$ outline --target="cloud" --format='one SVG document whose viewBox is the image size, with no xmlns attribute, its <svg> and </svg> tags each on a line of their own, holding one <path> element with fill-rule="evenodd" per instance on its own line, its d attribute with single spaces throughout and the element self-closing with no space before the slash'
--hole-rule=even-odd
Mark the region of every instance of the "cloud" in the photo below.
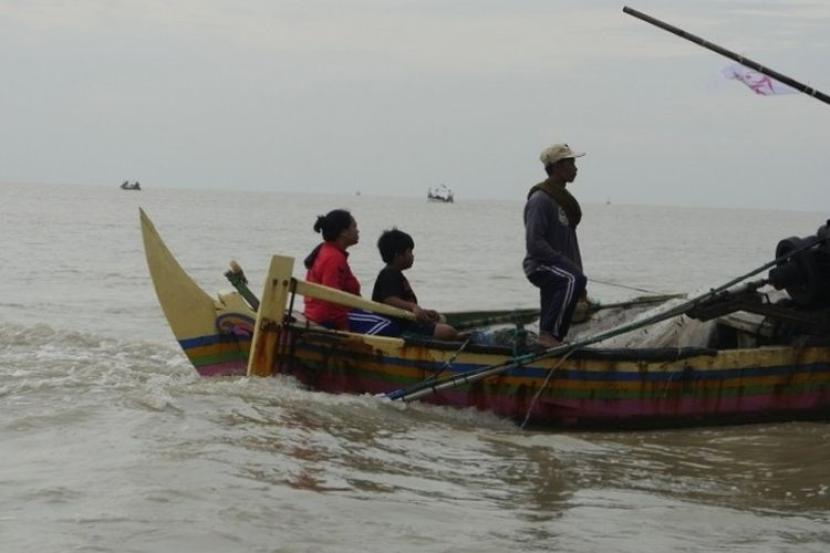
<svg viewBox="0 0 830 553">
<path fill-rule="evenodd" d="M 381 60 L 439 71 L 460 69 L 489 71 L 514 68 L 529 70 L 536 68 L 569 67 L 595 58 L 682 55 L 685 51 L 673 42 L 656 49 L 625 31 L 631 25 L 616 8 L 603 7 L 571 9 L 567 4 L 554 7 L 549 3 L 530 2 L 517 8 L 506 2 L 455 2 L 451 3 L 359 0 L 348 2 L 274 2 L 252 1 L 240 3 L 211 0 L 167 2 L 156 0 L 141 2 L 106 2 L 90 0 L 67 2 L 32 2 L 1 6 L 0 12 L 8 22 L 3 30 L 34 44 L 50 45 L 65 40 L 97 34 L 102 49 L 109 45 L 118 48 L 120 35 L 178 46 L 184 44 L 220 51 L 231 50 L 256 56 L 292 57 L 317 61 L 362 59 Z"/>
<path fill-rule="evenodd" d="M 583 193 L 605 195 L 614 176 L 671 175 L 684 184 L 655 191 L 663 203 L 688 201 L 682 190 L 715 190 L 718 182 L 701 183 L 697 155 L 703 152 L 716 177 L 755 183 L 773 174 L 781 178 L 798 163 L 800 183 L 823 182 L 823 155 L 814 147 L 829 124 L 814 99 L 757 99 L 738 86 L 710 87 L 727 60 L 623 13 L 617 1 L 468 0 L 224 1 L 29 0 L 25 2 L 0 1 L 0 62 L 5 81 L 0 90 L 0 115 L 8 132 L 0 140 L 0 180 L 123 181 L 125 171 L 147 182 L 194 186 L 236 184 L 333 192 L 345 182 L 368 193 L 421 194 L 427 183 L 448 182 L 463 196 L 510 197 L 538 175 L 537 152 L 550 141 L 565 139 L 593 153 L 582 178 L 602 177 Z M 709 0 L 695 3 L 649 2 L 654 16 L 781 70 L 826 89 L 827 38 L 820 24 L 827 9 L 817 2 L 754 2 Z M 651 197 L 642 183 L 628 182 L 613 197 L 623 203 L 622 193 Z M 744 166 L 739 180 L 732 159 L 759 158 L 755 176 Z M 780 129 L 789 138 L 782 147 L 772 131 Z M 704 140 L 718 148 L 700 148 Z"/>
</svg>

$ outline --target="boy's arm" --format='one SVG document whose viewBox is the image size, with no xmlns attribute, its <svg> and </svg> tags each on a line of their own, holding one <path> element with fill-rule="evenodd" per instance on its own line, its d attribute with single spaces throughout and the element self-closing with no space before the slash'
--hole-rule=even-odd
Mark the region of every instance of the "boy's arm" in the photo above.
<svg viewBox="0 0 830 553">
<path fill-rule="evenodd" d="M 413 313 L 420 322 L 427 322 L 437 320 L 438 314 L 431 310 L 425 310 L 419 307 L 417 303 L 404 300 L 402 298 L 395 296 L 389 296 L 383 299 L 383 303 L 409 311 Z"/>
</svg>

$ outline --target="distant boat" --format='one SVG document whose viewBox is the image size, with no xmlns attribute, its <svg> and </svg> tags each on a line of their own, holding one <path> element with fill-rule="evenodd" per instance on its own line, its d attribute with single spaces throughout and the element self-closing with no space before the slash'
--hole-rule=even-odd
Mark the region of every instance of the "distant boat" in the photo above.
<svg viewBox="0 0 830 553">
<path fill-rule="evenodd" d="M 120 188 L 123 190 L 135 190 L 140 191 L 141 189 L 139 182 L 137 181 L 131 184 L 129 181 L 125 180 L 121 185 Z"/>
<path fill-rule="evenodd" d="M 445 184 L 442 184 L 434 189 L 429 187 L 428 192 L 427 196 L 428 201 L 433 201 L 447 203 L 454 203 L 453 194 L 452 190 L 448 188 Z"/>
</svg>

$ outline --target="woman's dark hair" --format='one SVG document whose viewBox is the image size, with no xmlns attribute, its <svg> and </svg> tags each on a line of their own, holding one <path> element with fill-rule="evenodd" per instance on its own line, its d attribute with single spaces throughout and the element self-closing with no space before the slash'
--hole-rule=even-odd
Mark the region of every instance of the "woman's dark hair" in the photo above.
<svg viewBox="0 0 830 553">
<path fill-rule="evenodd" d="M 393 229 L 384 231 L 380 237 L 377 244 L 379 251 L 384 262 L 390 263 L 398 253 L 403 253 L 414 248 L 414 241 L 410 235 L 394 227 Z"/>
<path fill-rule="evenodd" d="M 323 239 L 328 242 L 336 240 L 343 230 L 347 229 L 351 225 L 352 217 L 349 211 L 341 209 L 336 209 L 331 211 L 324 216 L 318 216 L 313 228 L 315 232 L 322 233 Z"/>
</svg>

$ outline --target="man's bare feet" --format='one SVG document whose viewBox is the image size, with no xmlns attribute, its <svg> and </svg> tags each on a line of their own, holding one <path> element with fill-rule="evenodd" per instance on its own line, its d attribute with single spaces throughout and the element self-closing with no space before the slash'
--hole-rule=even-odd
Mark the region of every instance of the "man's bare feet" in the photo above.
<svg viewBox="0 0 830 553">
<path fill-rule="evenodd" d="M 560 341 L 552 335 L 545 332 L 541 332 L 538 337 L 538 344 L 546 348 L 551 348 L 563 345 L 564 342 Z"/>
</svg>

